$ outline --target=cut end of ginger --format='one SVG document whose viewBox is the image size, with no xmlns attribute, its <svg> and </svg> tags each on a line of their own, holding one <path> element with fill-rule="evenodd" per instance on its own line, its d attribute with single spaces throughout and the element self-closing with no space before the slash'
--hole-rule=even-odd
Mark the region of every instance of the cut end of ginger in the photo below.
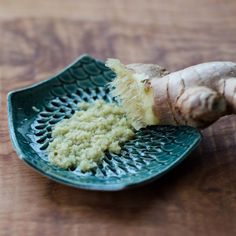
<svg viewBox="0 0 236 236">
<path fill-rule="evenodd" d="M 147 78 L 148 78 L 146 74 L 135 73 L 132 69 L 130 69 L 124 65 L 117 59 L 107 59 L 106 65 L 110 68 L 116 73 L 116 77 L 111 84 L 114 88 L 112 92 L 113 96 L 118 98 L 121 103 L 123 108 L 131 122 L 132 126 L 137 130 L 138 130 L 149 125 L 154 125 L 158 124 L 158 120 L 154 114 L 152 109 L 153 101 L 153 92 L 151 87 L 146 86 Z"/>
<path fill-rule="evenodd" d="M 113 103 L 107 103 L 101 100 L 97 100 L 93 103 L 86 103 L 84 102 L 79 104 L 79 110 L 69 119 L 64 119 L 55 126 L 52 132 L 52 142 L 50 142 L 47 150 L 50 163 L 64 169 L 80 167 L 79 168 L 83 173 L 95 167 L 103 160 L 106 151 L 117 154 L 121 153 L 121 144 L 131 139 L 134 135 L 133 129 L 125 114 L 123 108 Z"/>
</svg>

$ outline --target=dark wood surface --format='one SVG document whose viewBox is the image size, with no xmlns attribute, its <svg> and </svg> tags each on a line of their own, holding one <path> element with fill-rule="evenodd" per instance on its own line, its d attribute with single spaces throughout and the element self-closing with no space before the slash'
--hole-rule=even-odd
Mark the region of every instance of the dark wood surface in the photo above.
<svg viewBox="0 0 236 236">
<path fill-rule="evenodd" d="M 106 192 L 91 192 L 74 189 L 51 181 L 35 172 L 18 159 L 10 144 L 7 125 L 6 96 L 8 91 L 26 86 L 43 79 L 59 70 L 83 53 L 87 53 L 104 60 L 108 57 L 117 57 L 126 63 L 139 62 L 158 63 L 173 71 L 197 63 L 215 60 L 227 60 L 236 61 L 236 1 L 204 0 L 172 0 L 168 1 L 156 0 L 122 0 L 118 1 L 94 0 L 79 1 L 75 0 L 40 1 L 24 0 L 18 1 L 0 0 L 0 100 L 1 104 L 0 121 L 0 236 L 25 235 L 89 235 L 167 235 L 205 235 L 214 236 L 223 235 L 230 236 L 236 234 L 236 117 L 228 117 L 221 120 L 203 132 L 204 139 L 198 149 L 191 154 L 180 166 L 161 179 L 147 186 L 127 191 L 110 193 Z"/>
</svg>

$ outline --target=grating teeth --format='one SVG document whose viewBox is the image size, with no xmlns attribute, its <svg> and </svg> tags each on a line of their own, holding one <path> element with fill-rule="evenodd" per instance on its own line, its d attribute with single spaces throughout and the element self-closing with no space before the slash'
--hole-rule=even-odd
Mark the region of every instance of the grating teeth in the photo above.
<svg viewBox="0 0 236 236">
<path fill-rule="evenodd" d="M 111 154 L 107 154 L 104 160 L 98 168 L 88 173 L 86 173 L 100 178 L 115 177 L 120 177 L 126 175 L 132 175 L 141 169 L 147 169 L 151 163 L 156 163 L 161 166 L 165 165 L 170 161 L 166 157 L 173 148 L 173 136 L 177 131 L 169 129 L 167 130 L 160 127 L 157 129 L 150 128 L 138 131 L 134 139 L 124 144 L 120 155 Z M 35 132 L 35 142 L 38 144 L 41 151 L 45 151 L 51 138 L 51 131 L 54 125 L 60 121 L 65 117 L 66 118 L 70 117 L 73 112 L 77 109 L 78 101 L 83 101 L 85 100 L 91 102 L 99 98 L 106 98 L 106 100 L 111 102 L 113 97 L 108 93 L 109 89 L 102 87 L 98 87 L 93 89 L 89 88 L 82 90 L 78 87 L 75 94 L 74 92 L 68 96 L 66 94 L 61 97 L 57 97 L 50 102 L 50 106 L 45 108 L 42 112 L 38 114 L 37 118 L 32 126 Z M 181 146 L 181 140 L 174 143 L 174 145 Z M 79 170 L 70 170 L 77 174 Z M 83 173 L 78 174 L 83 176 Z"/>
</svg>

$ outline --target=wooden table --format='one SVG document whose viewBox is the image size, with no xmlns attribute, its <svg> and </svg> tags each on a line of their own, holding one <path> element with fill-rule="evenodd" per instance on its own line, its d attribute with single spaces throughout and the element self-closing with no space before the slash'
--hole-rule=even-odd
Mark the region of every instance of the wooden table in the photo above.
<svg viewBox="0 0 236 236">
<path fill-rule="evenodd" d="M 157 0 L 121 0 L 117 1 L 95 0 L 78 1 L 74 0 L 42 0 L 38 1 L 26 0 L 17 1 L 1 0 L 0 7 L 0 75 L 1 103 L 0 120 L 0 232 L 0 236 L 57 235 L 97 235 L 131 235 L 171 235 L 205 235 L 214 236 L 223 235 L 230 236 L 236 234 L 236 117 L 228 117 L 221 120 L 203 132 L 204 139 L 199 148 L 182 164 L 160 180 L 141 188 L 120 192 L 92 192 L 75 189 L 55 183 L 35 172 L 18 159 L 10 144 L 7 125 L 6 96 L 8 91 L 26 86 L 46 78 L 69 63 L 83 52 L 104 60 L 108 57 L 118 57 L 125 63 L 138 62 L 149 62 L 161 64 L 170 70 L 174 70 L 205 61 L 220 60 L 236 61 L 236 0 L 171 0 L 167 1 Z"/>
</svg>

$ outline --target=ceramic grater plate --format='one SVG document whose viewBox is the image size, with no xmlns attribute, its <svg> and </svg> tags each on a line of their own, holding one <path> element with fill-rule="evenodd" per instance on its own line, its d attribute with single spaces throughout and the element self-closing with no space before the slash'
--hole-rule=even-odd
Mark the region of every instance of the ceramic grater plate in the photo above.
<svg viewBox="0 0 236 236">
<path fill-rule="evenodd" d="M 92 102 L 97 99 L 103 99 L 108 102 L 112 102 L 113 100 L 109 93 L 109 89 L 107 85 L 116 75 L 100 61 L 93 58 L 87 55 L 83 55 L 73 63 L 51 78 L 47 80 L 27 88 L 16 91 L 10 92 L 8 96 L 8 106 L 9 128 L 12 143 L 20 159 L 42 174 L 55 181 L 78 188 L 94 190 L 104 190 L 112 191 L 119 190 L 149 182 L 160 177 L 181 162 L 197 145 L 201 139 L 201 135 L 196 129 L 186 126 L 155 126 L 139 130 L 136 134 L 135 138 L 125 143 L 122 147 L 121 155 L 107 153 L 103 161 L 97 168 L 85 173 L 81 173 L 79 169 L 71 170 L 64 170 L 50 164 L 45 151 L 51 138 L 51 132 L 55 124 L 65 118 L 70 118 L 77 109 L 77 104 L 82 101 Z"/>
</svg>

